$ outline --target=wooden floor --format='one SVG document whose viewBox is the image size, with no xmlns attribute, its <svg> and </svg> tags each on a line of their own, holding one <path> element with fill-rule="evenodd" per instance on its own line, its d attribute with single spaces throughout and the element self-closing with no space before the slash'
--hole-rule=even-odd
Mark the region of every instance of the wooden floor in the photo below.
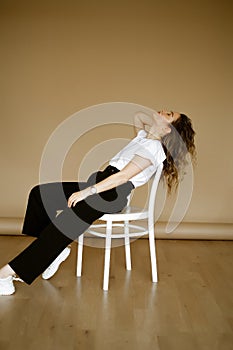
<svg viewBox="0 0 233 350">
<path fill-rule="evenodd" d="M 233 350 L 233 241 L 205 241 L 157 240 L 157 248 L 159 279 L 159 284 L 151 284 L 148 241 L 140 239 L 131 244 L 133 268 L 131 272 L 125 272 L 123 247 L 113 248 L 112 253 L 110 288 L 108 292 L 102 292 L 103 258 L 103 250 L 85 246 L 83 275 L 80 279 L 75 277 L 76 243 L 72 243 L 72 255 L 64 262 L 56 275 L 49 281 L 43 281 L 40 276 L 30 287 L 19 282 L 15 283 L 18 291 L 12 296 L 0 297 L 0 350 L 74 350 L 106 350 L 145 350 L 149 349 L 168 350 Z M 33 239 L 26 237 L 0 236 L 0 265 L 4 264 L 30 243 Z"/>
</svg>

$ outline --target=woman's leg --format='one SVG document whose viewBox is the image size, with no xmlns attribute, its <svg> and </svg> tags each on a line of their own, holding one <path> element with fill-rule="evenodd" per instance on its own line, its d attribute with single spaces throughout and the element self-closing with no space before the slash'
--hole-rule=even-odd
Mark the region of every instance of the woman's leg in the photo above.
<svg viewBox="0 0 233 350">
<path fill-rule="evenodd" d="M 29 195 L 25 217 L 23 226 L 22 233 L 25 234 L 36 237 L 39 237 L 40 234 L 51 222 L 55 218 L 57 210 L 67 207 L 67 200 L 71 194 L 88 186 L 87 182 L 57 182 L 53 183 L 49 183 L 35 186 L 31 190 Z M 7 265 L 0 269 L 0 278 L 4 278 L 8 276 L 12 276 L 15 275 L 15 272 L 8 263 Z M 70 242 L 68 240 L 67 246 Z"/>
<path fill-rule="evenodd" d="M 56 217 L 56 211 L 65 208 L 67 205 L 67 200 L 71 194 L 77 191 L 86 186 L 87 186 L 86 182 L 56 182 L 54 183 L 50 183 L 34 186 L 30 192 L 28 200 L 26 212 L 23 225 L 22 233 L 31 236 L 38 237 L 43 229 Z"/>
<path fill-rule="evenodd" d="M 52 221 L 42 230 L 37 239 L 33 242 L 21 253 L 8 264 L 26 283 L 31 284 L 35 278 L 41 274 L 53 261 L 62 251 L 66 246 L 84 232 L 97 219 L 101 217 L 104 213 L 113 212 L 117 212 L 124 208 L 127 202 L 127 197 L 130 193 L 133 187 L 131 183 L 130 182 L 117 187 L 117 196 L 115 190 L 110 190 L 103 193 L 94 195 L 87 198 L 87 199 L 77 203 L 75 207 L 71 208 L 66 207 L 60 215 Z M 97 182 L 110 175 L 108 172 L 101 172 L 101 176 Z M 89 186 L 91 183 L 85 184 L 82 183 L 82 186 Z"/>
</svg>

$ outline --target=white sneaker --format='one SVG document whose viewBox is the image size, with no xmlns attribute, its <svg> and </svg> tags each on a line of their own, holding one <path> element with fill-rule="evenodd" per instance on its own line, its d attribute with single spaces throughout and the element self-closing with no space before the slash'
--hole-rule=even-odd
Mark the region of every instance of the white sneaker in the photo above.
<svg viewBox="0 0 233 350">
<path fill-rule="evenodd" d="M 0 296 L 5 296 L 14 294 L 15 290 L 15 288 L 13 282 L 13 276 L 8 276 L 8 277 L 0 279 Z"/>
<path fill-rule="evenodd" d="M 69 255 L 71 251 L 71 249 L 70 247 L 66 247 L 61 253 L 42 274 L 42 278 L 46 280 L 52 277 L 57 271 L 61 263 L 66 260 Z"/>
</svg>

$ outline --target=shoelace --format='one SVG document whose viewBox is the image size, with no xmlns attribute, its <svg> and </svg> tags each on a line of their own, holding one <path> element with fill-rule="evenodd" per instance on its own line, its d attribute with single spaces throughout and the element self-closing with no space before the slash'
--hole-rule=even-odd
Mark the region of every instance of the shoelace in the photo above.
<svg viewBox="0 0 233 350">
<path fill-rule="evenodd" d="M 13 277 L 14 282 L 15 281 L 24 282 L 21 278 L 14 276 Z"/>
</svg>

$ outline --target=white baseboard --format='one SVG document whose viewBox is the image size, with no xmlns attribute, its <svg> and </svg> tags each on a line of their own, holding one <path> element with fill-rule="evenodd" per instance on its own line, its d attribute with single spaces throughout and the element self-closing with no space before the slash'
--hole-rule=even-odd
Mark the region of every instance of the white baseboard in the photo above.
<svg viewBox="0 0 233 350">
<path fill-rule="evenodd" d="M 171 233 L 167 234 L 166 231 L 166 222 L 159 222 L 155 224 L 155 232 L 156 238 L 161 239 L 179 239 L 218 240 L 233 240 L 233 223 L 221 223 L 189 222 L 184 222 L 180 223 L 178 227 Z M 6 218 L 0 218 L 0 235 L 21 235 L 22 226 L 23 222 L 23 218 L 15 218 L 10 217 Z"/>
</svg>

